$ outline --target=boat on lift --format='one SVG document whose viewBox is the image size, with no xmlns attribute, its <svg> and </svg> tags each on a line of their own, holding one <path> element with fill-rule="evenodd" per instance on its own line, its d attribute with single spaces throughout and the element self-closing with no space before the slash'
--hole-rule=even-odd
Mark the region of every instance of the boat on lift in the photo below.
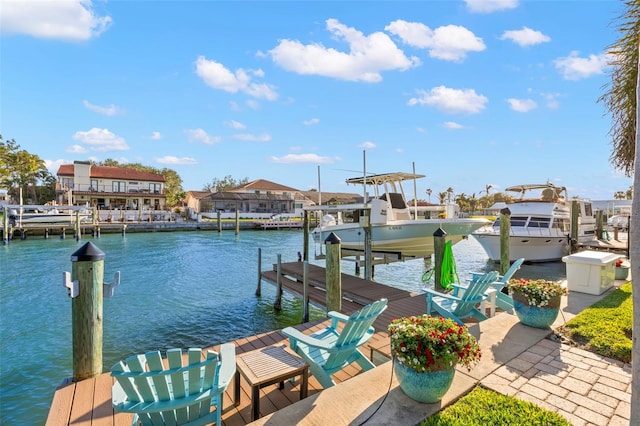
<svg viewBox="0 0 640 426">
<path fill-rule="evenodd" d="M 366 233 L 370 228 L 371 249 L 373 253 L 393 256 L 401 260 L 422 257 L 429 257 L 434 251 L 434 233 L 440 229 L 446 233 L 446 239 L 454 244 L 465 238 L 474 231 L 491 223 L 485 218 L 460 218 L 453 214 L 455 205 L 446 206 L 449 213 L 446 218 L 426 219 L 419 218 L 418 209 L 407 204 L 402 185 L 403 181 L 419 179 L 426 176 L 413 173 L 397 172 L 364 176 L 347 179 L 345 183 L 373 187 L 374 193 L 371 199 L 364 198 L 362 203 L 314 206 L 306 209 L 323 211 L 320 223 L 312 232 L 314 241 L 320 245 L 333 232 L 340 240 L 341 248 L 364 253 Z"/>
</svg>

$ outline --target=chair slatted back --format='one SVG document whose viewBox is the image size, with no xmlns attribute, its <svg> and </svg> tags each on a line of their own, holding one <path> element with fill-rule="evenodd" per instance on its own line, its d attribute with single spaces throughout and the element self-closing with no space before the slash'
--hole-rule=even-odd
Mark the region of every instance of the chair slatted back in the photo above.
<svg viewBox="0 0 640 426">
<path fill-rule="evenodd" d="M 517 270 L 519 270 L 523 263 L 525 259 L 524 258 L 520 258 L 516 260 L 515 260 L 508 270 L 505 273 L 500 279 L 501 284 L 502 282 L 502 284 L 501 288 L 508 284 L 509 278 L 510 280 Z"/>
<path fill-rule="evenodd" d="M 193 398 L 217 387 L 220 364 L 218 354 L 212 351 L 207 351 L 206 359 L 202 360 L 202 351 L 198 348 L 190 348 L 184 357 L 181 349 L 171 349 L 167 351 L 167 359 L 165 364 L 159 351 L 149 352 L 143 355 L 136 355 L 119 362 L 112 367 L 111 372 L 127 396 L 130 403 L 140 402 L 157 403 L 166 402 L 168 406 L 173 402 L 186 398 Z M 202 417 L 209 413 L 211 405 L 210 399 L 205 398 L 190 405 L 162 411 L 145 412 L 143 408 L 137 412 L 139 421 L 144 425 L 171 424 L 184 424 Z"/>
<path fill-rule="evenodd" d="M 462 318 L 470 314 L 476 305 L 482 301 L 486 292 L 497 279 L 499 275 L 495 270 L 490 272 L 486 273 L 479 276 L 470 283 L 457 305 L 453 313 L 460 318 Z"/>
<path fill-rule="evenodd" d="M 373 334 L 373 329 L 372 324 L 376 319 L 387 307 L 388 299 L 381 299 L 365 306 L 360 310 L 353 313 L 343 327 L 335 344 L 335 349 L 328 358 L 325 367 L 329 368 L 342 365 L 353 353 L 357 348 L 359 343 L 367 333 Z"/>
</svg>

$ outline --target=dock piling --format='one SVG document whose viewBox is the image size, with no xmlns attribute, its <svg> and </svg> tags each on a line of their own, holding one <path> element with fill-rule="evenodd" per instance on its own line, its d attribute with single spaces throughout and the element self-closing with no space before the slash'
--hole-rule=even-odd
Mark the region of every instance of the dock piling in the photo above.
<svg viewBox="0 0 640 426">
<path fill-rule="evenodd" d="M 341 239 L 333 232 L 325 239 L 326 251 L 326 304 L 327 312 L 334 311 L 341 312 L 342 293 L 341 284 Z"/>
<path fill-rule="evenodd" d="M 509 208 L 504 208 L 500 210 L 500 274 L 504 275 L 509 268 L 511 263 L 510 262 L 510 215 L 511 213 Z"/>
<path fill-rule="evenodd" d="M 433 234 L 434 242 L 434 290 L 444 292 L 445 289 L 442 285 L 442 266 L 444 255 L 446 240 L 446 233 L 443 229 L 439 227 Z"/>
<path fill-rule="evenodd" d="M 88 378 L 95 377 L 102 373 L 103 313 L 103 299 L 104 253 L 96 246 L 89 242 L 71 255 L 72 267 L 71 279 L 77 282 L 78 289 L 77 296 L 72 298 L 73 381 L 77 382 Z"/>
<path fill-rule="evenodd" d="M 282 288 L 281 262 L 281 254 L 278 254 L 277 257 L 276 276 L 277 274 L 276 281 L 276 299 L 274 303 L 274 310 L 280 311 L 281 309 L 283 289 Z"/>
<path fill-rule="evenodd" d="M 302 322 L 305 323 L 309 321 L 309 282 L 308 278 L 309 270 L 309 265 L 307 259 L 303 263 L 303 317 Z"/>
<path fill-rule="evenodd" d="M 255 294 L 258 297 L 262 296 L 261 295 L 261 284 L 262 280 L 261 275 L 262 270 L 261 263 L 261 248 L 258 248 L 258 275 L 257 286 Z"/>
</svg>

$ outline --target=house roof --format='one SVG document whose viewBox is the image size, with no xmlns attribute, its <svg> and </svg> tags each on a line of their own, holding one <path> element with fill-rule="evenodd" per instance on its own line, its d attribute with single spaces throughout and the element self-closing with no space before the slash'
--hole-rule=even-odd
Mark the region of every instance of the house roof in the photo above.
<svg viewBox="0 0 640 426">
<path fill-rule="evenodd" d="M 188 194 L 197 199 L 203 198 L 211 194 L 211 192 L 209 191 L 203 191 L 191 190 L 187 192 L 189 193 Z"/>
<path fill-rule="evenodd" d="M 292 201 L 292 199 L 280 194 L 269 194 L 261 193 L 259 194 L 251 192 L 250 193 L 236 192 L 219 192 L 215 193 L 211 193 L 199 199 L 208 199 L 222 201 L 270 201 L 274 200 L 281 201 L 281 200 Z"/>
<path fill-rule="evenodd" d="M 268 180 L 262 179 L 258 179 L 242 185 L 226 190 L 229 192 L 237 192 L 245 190 L 259 191 L 277 191 L 294 192 L 299 190 L 293 188 L 273 182 Z"/>
<path fill-rule="evenodd" d="M 109 166 L 98 166 L 92 165 L 90 168 L 90 178 L 120 179 L 146 181 L 165 182 L 164 176 L 155 173 L 137 170 L 132 168 Z M 57 174 L 59 176 L 74 176 L 74 164 L 64 164 L 59 167 Z"/>
</svg>

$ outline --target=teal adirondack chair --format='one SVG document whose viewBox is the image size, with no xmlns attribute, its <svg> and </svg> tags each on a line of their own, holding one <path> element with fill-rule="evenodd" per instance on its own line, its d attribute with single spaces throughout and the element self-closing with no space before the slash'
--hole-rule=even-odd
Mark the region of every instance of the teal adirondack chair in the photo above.
<svg viewBox="0 0 640 426">
<path fill-rule="evenodd" d="M 349 316 L 333 311 L 329 312 L 328 316 L 332 319 L 331 326 L 309 335 L 303 333 L 292 327 L 287 327 L 281 331 L 290 339 L 290 347 L 308 363 L 310 371 L 323 387 L 327 388 L 335 385 L 332 375 L 355 362 L 365 371 L 376 367 L 367 357 L 360 352 L 358 348 L 369 340 L 375 332 L 372 324 L 375 320 L 387 307 L 387 299 L 383 298 L 366 306 Z M 345 323 L 340 331 L 338 326 L 339 322 Z"/>
<path fill-rule="evenodd" d="M 117 363 L 111 368 L 111 376 L 116 379 L 112 389 L 112 403 L 116 412 L 135 413 L 132 425 L 205 425 L 215 422 L 217 426 L 221 426 L 221 415 L 223 408 L 223 393 L 234 376 L 236 368 L 234 343 L 220 345 L 220 354 L 209 350 L 203 360 L 201 348 L 190 348 L 185 358 L 181 349 L 171 349 L 167 351 L 167 358 L 164 362 L 159 351 L 133 356 Z M 216 411 L 210 411 L 213 405 Z M 183 364 L 184 357 L 187 365 Z"/>
<path fill-rule="evenodd" d="M 525 260 L 524 258 L 519 258 L 513 262 L 513 263 L 503 276 L 498 276 L 498 279 L 491 285 L 496 291 L 496 305 L 505 311 L 513 314 L 513 300 L 511 296 L 502 292 L 502 289 L 506 286 L 517 270 L 519 270 Z M 472 280 L 477 278 L 482 273 L 472 272 Z"/>
<path fill-rule="evenodd" d="M 424 289 L 427 293 L 427 314 L 431 314 L 432 310 L 434 310 L 443 317 L 452 319 L 464 326 L 462 319 L 472 316 L 481 321 L 487 319 L 485 315 L 477 309 L 477 305 L 483 302 L 486 298 L 486 293 L 498 276 L 496 270 L 482 275 L 474 280 L 466 287 L 455 285 L 454 290 L 451 294 L 444 294 L 431 289 Z M 460 296 L 460 290 L 464 290 L 464 293 Z"/>
</svg>

